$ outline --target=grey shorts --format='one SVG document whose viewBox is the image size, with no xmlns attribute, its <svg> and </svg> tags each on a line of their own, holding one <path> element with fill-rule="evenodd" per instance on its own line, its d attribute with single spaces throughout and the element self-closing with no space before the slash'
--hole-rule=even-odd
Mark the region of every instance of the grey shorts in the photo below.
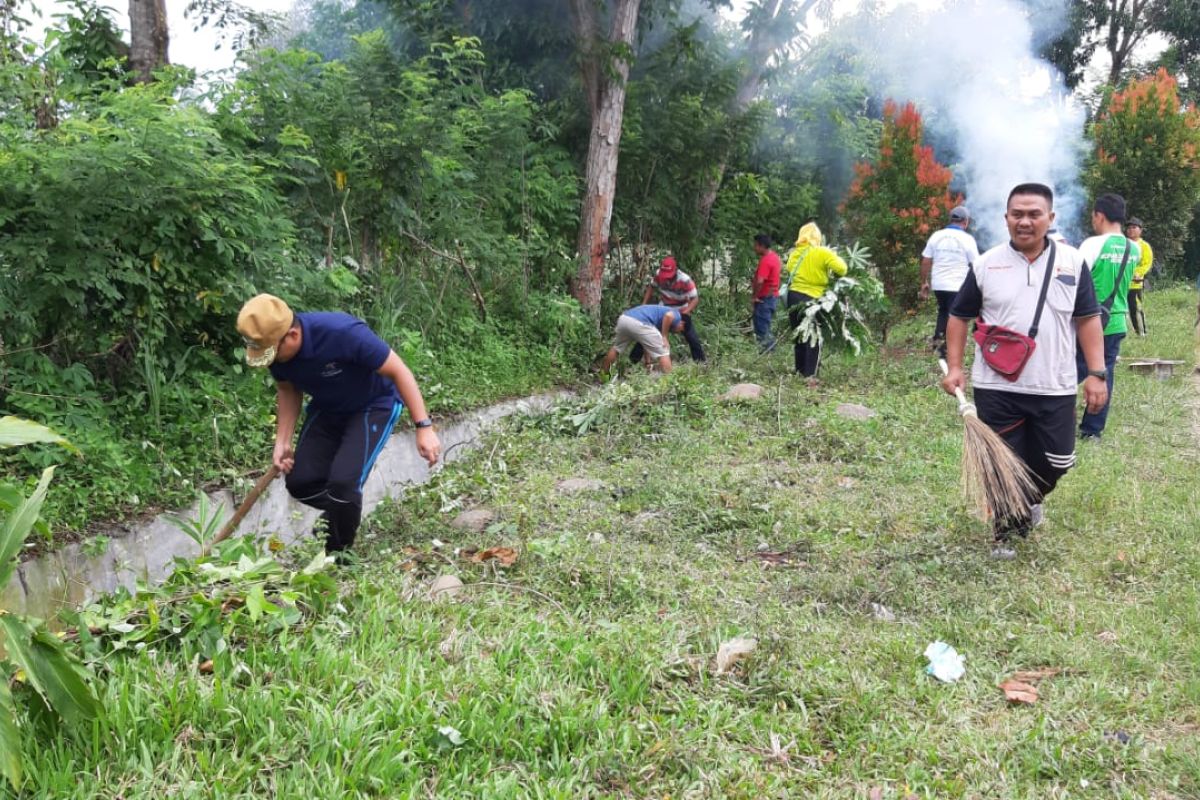
<svg viewBox="0 0 1200 800">
<path fill-rule="evenodd" d="M 634 343 L 641 344 L 646 353 L 653 359 L 659 359 L 669 355 L 669 348 L 660 331 L 652 325 L 623 314 L 619 318 L 616 325 L 616 333 L 613 346 L 618 352 L 624 354 Z"/>
</svg>

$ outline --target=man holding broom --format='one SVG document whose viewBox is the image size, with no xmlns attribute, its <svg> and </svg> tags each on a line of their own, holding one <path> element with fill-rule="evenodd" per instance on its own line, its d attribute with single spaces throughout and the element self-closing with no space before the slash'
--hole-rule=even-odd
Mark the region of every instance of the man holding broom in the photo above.
<svg viewBox="0 0 1200 800">
<path fill-rule="evenodd" d="M 341 555 L 355 540 L 362 513 L 362 488 L 404 407 L 408 408 L 415 424 L 417 452 L 433 467 L 442 449 L 414 375 L 395 352 L 361 320 L 341 312 L 294 313 L 281 298 L 262 293 L 246 302 L 238 316 L 237 328 L 245 343 L 247 363 L 253 367 L 268 367 L 277 384 L 277 417 L 273 464 L 285 477 L 287 490 L 296 500 L 321 510 L 326 529 L 326 553 Z M 293 439 L 306 393 L 310 399 L 298 440 L 293 448 Z"/>
<path fill-rule="evenodd" d="M 946 338 L 948 371 L 942 386 L 950 395 L 964 388 L 963 359 L 969 321 L 977 320 L 975 360 L 971 374 L 978 417 L 1001 436 L 1033 474 L 1035 485 L 1020 513 L 995 518 L 993 524 L 995 558 L 1014 559 L 1013 540 L 1025 536 L 1043 520 L 1043 500 L 1075 462 L 1076 346 L 1082 349 L 1089 372 L 1083 384 L 1087 409 L 1093 413 L 1105 406 L 1107 390 L 1100 308 L 1088 268 L 1077 250 L 1053 242 L 1046 236 L 1055 218 L 1051 188 L 1031 182 L 1017 186 L 1011 191 L 1005 216 L 1011 240 L 986 252 L 973 266 L 951 308 Z"/>
</svg>

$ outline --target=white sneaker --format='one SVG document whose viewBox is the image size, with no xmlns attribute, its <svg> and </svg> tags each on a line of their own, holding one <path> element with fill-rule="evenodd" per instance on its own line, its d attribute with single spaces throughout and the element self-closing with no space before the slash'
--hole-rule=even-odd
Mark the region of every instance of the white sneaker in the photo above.
<svg viewBox="0 0 1200 800">
<path fill-rule="evenodd" d="M 1010 561 L 1015 559 L 1017 555 L 1016 549 L 1008 542 L 996 542 L 991 551 L 991 557 L 996 560 Z"/>
<path fill-rule="evenodd" d="M 1040 527 L 1045 522 L 1044 507 L 1042 503 L 1031 505 L 1030 512 L 1030 527 L 1035 528 Z"/>
</svg>

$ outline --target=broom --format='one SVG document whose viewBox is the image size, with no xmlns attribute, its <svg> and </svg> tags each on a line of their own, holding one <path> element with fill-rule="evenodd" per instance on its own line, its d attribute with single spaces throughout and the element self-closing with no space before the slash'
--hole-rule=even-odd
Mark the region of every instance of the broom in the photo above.
<svg viewBox="0 0 1200 800">
<path fill-rule="evenodd" d="M 983 519 L 1027 519 L 1030 512 L 1030 499 L 1037 491 L 1033 476 L 1025 464 L 1000 436 L 978 417 L 975 405 L 967 401 L 961 389 L 956 389 L 955 394 L 964 423 L 964 437 L 962 463 L 962 485 L 964 495 L 970 505 L 978 509 Z M 949 373 L 945 359 L 938 359 L 944 376 Z"/>
</svg>

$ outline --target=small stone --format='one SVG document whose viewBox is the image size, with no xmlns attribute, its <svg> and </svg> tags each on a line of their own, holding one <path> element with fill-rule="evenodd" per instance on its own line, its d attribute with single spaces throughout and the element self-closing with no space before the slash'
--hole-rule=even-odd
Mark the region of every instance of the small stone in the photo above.
<svg viewBox="0 0 1200 800">
<path fill-rule="evenodd" d="M 754 383 L 741 383 L 733 385 L 726 393 L 719 396 L 719 400 L 723 402 L 727 402 L 743 400 L 756 400 L 760 398 L 764 390 L 762 386 Z"/>
<path fill-rule="evenodd" d="M 599 492 L 605 490 L 605 484 L 601 481 L 595 479 L 585 478 L 569 478 L 561 480 L 557 483 L 557 489 L 560 494 L 569 495 L 573 495 L 592 492 Z"/>
<path fill-rule="evenodd" d="M 430 598 L 436 601 L 443 601 L 451 599 L 461 593 L 463 586 L 462 581 L 457 577 L 453 575 L 442 575 L 435 579 L 430 586 Z"/>
<path fill-rule="evenodd" d="M 877 416 L 877 412 L 863 405 L 854 403 L 841 403 L 836 408 L 836 412 L 841 416 L 849 419 L 864 420 L 872 418 Z"/>
<path fill-rule="evenodd" d="M 496 518 L 495 512 L 489 509 L 480 508 L 461 512 L 451 523 L 452 528 L 478 534 L 484 532 L 487 528 Z"/>
</svg>

